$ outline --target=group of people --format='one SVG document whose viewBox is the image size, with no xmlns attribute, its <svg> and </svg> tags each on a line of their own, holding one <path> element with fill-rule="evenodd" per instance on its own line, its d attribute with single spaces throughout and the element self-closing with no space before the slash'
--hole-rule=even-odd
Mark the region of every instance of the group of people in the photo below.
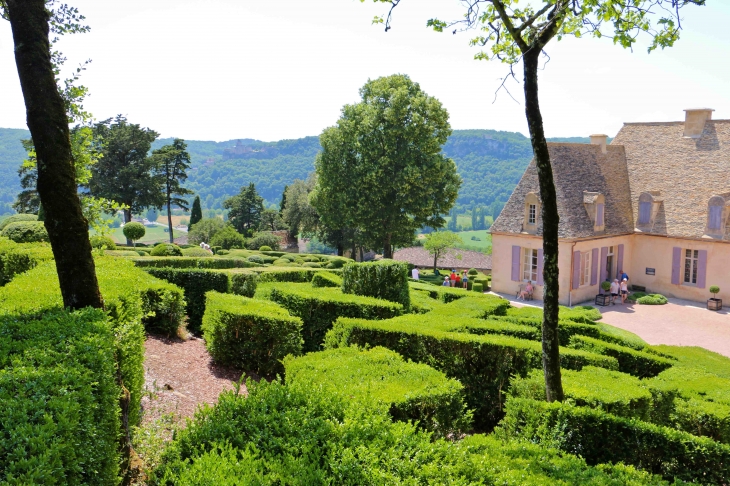
<svg viewBox="0 0 730 486">
<path fill-rule="evenodd" d="M 201 242 L 199 246 L 200 246 L 200 248 L 210 252 L 212 252 L 211 249 L 211 248 L 207 243 Z"/>
<path fill-rule="evenodd" d="M 614 306 L 616 303 L 616 299 L 620 296 L 621 300 L 621 304 L 625 304 L 625 302 L 628 296 L 628 283 L 629 277 L 622 269 L 619 272 L 620 277 L 615 279 L 611 283 L 610 288 L 611 298 L 611 302 Z"/>
<path fill-rule="evenodd" d="M 460 273 L 456 270 L 452 268 L 451 274 L 445 277 L 442 286 L 459 287 L 468 288 L 468 275 L 466 270 L 464 270 Z"/>
</svg>

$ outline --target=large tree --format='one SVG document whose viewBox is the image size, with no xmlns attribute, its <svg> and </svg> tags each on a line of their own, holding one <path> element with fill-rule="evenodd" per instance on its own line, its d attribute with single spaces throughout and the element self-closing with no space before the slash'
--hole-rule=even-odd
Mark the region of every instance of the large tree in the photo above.
<svg viewBox="0 0 730 486">
<path fill-rule="evenodd" d="M 431 19 L 426 24 L 441 32 L 454 26 L 479 29 L 481 33 L 470 42 L 474 45 L 488 48 L 474 56 L 478 59 L 496 59 L 511 66 L 522 63 L 526 115 L 538 176 L 542 204 L 544 305 L 542 332 L 542 355 L 546 389 L 548 401 L 562 401 L 564 397 L 560 372 L 558 330 L 559 291 L 558 264 L 558 232 L 559 218 L 551 162 L 544 131 L 538 96 L 538 70 L 545 48 L 551 40 L 572 36 L 579 37 L 588 35 L 611 38 L 614 43 L 626 48 L 633 47 L 641 33 L 650 35 L 649 51 L 670 46 L 679 38 L 680 24 L 680 9 L 688 5 L 704 5 L 706 0 L 536 0 L 524 3 L 522 8 L 518 7 L 518 0 L 461 0 L 467 9 L 463 18 L 453 22 Z M 373 0 L 391 4 L 391 12 L 402 0 Z M 390 12 L 386 20 L 376 18 L 376 22 L 385 22 L 385 30 L 390 30 Z"/>
<path fill-rule="evenodd" d="M 242 187 L 239 194 L 227 199 L 223 203 L 223 207 L 229 210 L 228 216 L 231 223 L 237 231 L 247 237 L 250 237 L 260 227 L 262 214 L 264 210 L 263 203 L 263 199 L 256 190 L 254 183 L 250 183 L 248 187 Z"/>
<path fill-rule="evenodd" d="M 113 200 L 125 205 L 124 213 L 126 222 L 131 221 L 132 214 L 141 212 L 146 207 L 163 207 L 164 197 L 160 187 L 160 181 L 156 174 L 156 160 L 148 155 L 153 141 L 158 137 L 158 133 L 148 128 L 143 128 L 137 124 L 129 123 L 124 116 L 119 115 L 113 119 L 108 119 L 98 123 L 94 127 L 95 136 L 101 141 L 102 158 L 91 168 L 91 179 L 88 186 L 92 195 Z"/>
<path fill-rule="evenodd" d="M 450 252 L 455 250 L 456 246 L 463 243 L 461 239 L 457 234 L 450 231 L 441 231 L 437 232 L 434 232 L 427 235 L 424 247 L 430 254 L 434 256 L 433 270 L 436 271 L 439 258 L 443 257 Z"/>
<path fill-rule="evenodd" d="M 75 9 L 62 5 L 53 11 L 47 9 L 45 0 L 0 0 L 0 10 L 4 18 L 10 21 L 15 48 L 14 53 L 23 96 L 25 101 L 28 127 L 31 133 L 37 159 L 37 190 L 45 212 L 44 224 L 48 232 L 56 265 L 64 306 L 73 309 L 104 306 L 99 290 L 88 232 L 88 223 L 84 216 L 78 195 L 69 129 L 68 105 L 69 97 L 63 97 L 64 89 L 58 86 L 49 37 L 50 29 L 56 36 L 66 32 L 81 32 L 89 30 L 80 23 L 83 19 Z"/>
<path fill-rule="evenodd" d="M 453 161 L 442 154 L 441 149 L 451 132 L 447 112 L 438 100 L 428 95 L 406 75 L 393 75 L 368 81 L 360 90 L 362 102 L 344 106 L 336 126 L 325 129 L 320 138 L 322 150 L 317 156 L 315 164 L 318 181 L 313 203 L 326 227 L 339 229 L 358 228 L 366 245 L 372 248 L 382 248 L 384 257 L 391 258 L 394 245 L 410 244 L 415 231 L 422 226 L 441 227 L 445 223 L 441 215 L 447 213 L 455 202 L 461 181 Z"/>
<path fill-rule="evenodd" d="M 180 185 L 187 179 L 187 171 L 190 167 L 190 157 L 184 140 L 176 138 L 172 144 L 164 146 L 157 150 L 153 151 L 152 157 L 154 166 L 163 186 L 164 196 L 164 201 L 167 209 L 169 234 L 170 244 L 174 241 L 172 218 L 172 206 L 174 205 L 186 211 L 188 210 L 188 203 L 182 196 L 190 195 L 194 192 Z"/>
</svg>

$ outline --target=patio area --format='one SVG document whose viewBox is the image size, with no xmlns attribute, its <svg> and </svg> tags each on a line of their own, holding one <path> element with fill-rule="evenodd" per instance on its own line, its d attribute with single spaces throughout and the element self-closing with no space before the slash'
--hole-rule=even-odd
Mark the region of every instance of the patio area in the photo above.
<svg viewBox="0 0 730 486">
<path fill-rule="evenodd" d="M 670 298 L 667 305 L 644 305 L 627 303 L 603 307 L 595 306 L 603 315 L 603 322 L 634 333 L 650 344 L 661 344 L 683 346 L 699 346 L 730 358 L 730 313 L 727 308 L 717 312 L 707 310 L 703 303 Z M 528 306 L 542 307 L 542 301 L 517 301 L 513 295 L 496 294 L 508 300 L 516 306 Z M 593 305 L 593 302 L 585 302 L 580 305 Z"/>
</svg>

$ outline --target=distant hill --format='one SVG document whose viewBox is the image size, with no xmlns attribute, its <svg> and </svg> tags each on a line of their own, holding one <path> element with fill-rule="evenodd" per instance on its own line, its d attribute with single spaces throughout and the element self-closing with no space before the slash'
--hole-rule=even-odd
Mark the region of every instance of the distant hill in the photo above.
<svg viewBox="0 0 730 486">
<path fill-rule="evenodd" d="M 201 196 L 204 209 L 220 208 L 223 200 L 237 193 L 243 185 L 254 182 L 259 192 L 269 204 L 278 204 L 284 186 L 297 179 L 305 179 L 314 169 L 314 159 L 320 148 L 317 136 L 263 143 L 252 139 L 243 139 L 220 142 L 187 140 L 192 163 L 187 186 Z M 532 155 L 529 139 L 520 133 L 491 130 L 455 130 L 444 146 L 444 154 L 453 158 L 464 181 L 458 197 L 458 204 L 470 208 L 475 205 L 498 207 L 504 204 L 519 180 Z M 12 212 L 10 206 L 20 189 L 17 170 L 26 155 L 19 140 L 30 137 L 27 130 L 0 128 L 0 214 Z M 153 149 L 172 142 L 172 138 L 158 139 L 153 145 Z M 589 138 L 563 138 L 553 140 L 587 143 Z"/>
</svg>

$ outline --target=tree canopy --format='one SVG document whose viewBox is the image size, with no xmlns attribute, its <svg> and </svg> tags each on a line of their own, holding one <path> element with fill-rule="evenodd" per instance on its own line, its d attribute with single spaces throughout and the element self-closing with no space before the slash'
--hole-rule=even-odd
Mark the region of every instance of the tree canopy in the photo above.
<svg viewBox="0 0 730 486">
<path fill-rule="evenodd" d="M 433 232 L 427 235 L 424 247 L 430 254 L 434 256 L 434 262 L 433 269 L 437 270 L 438 259 L 446 254 L 462 242 L 461 238 L 456 234 L 450 231 L 439 231 L 437 232 Z"/>
<path fill-rule="evenodd" d="M 263 203 L 263 199 L 256 190 L 254 183 L 250 183 L 247 187 L 242 187 L 240 193 L 224 201 L 223 207 L 230 210 L 228 216 L 232 225 L 237 231 L 245 236 L 250 237 L 260 227 L 262 214 L 264 210 Z"/>
<path fill-rule="evenodd" d="M 453 161 L 442 154 L 442 148 L 451 132 L 447 112 L 438 100 L 428 95 L 406 75 L 394 75 L 369 81 L 360 89 L 361 102 L 344 106 L 336 126 L 325 129 L 320 138 L 322 149 L 314 163 L 318 179 L 312 202 L 325 226 L 331 229 L 359 229 L 365 245 L 372 248 L 382 248 L 386 258 L 391 258 L 393 246 L 409 243 L 417 229 L 424 226 L 441 227 L 444 223 L 442 216 L 454 205 L 461 181 Z"/>
<path fill-rule="evenodd" d="M 187 171 L 190 167 L 190 156 L 187 151 L 184 140 L 176 138 L 172 143 L 152 152 L 152 164 L 162 185 L 164 199 L 167 210 L 170 243 L 173 243 L 172 206 L 174 205 L 184 210 L 188 210 L 188 201 L 180 197 L 194 193 L 180 184 L 187 179 Z"/>
</svg>

